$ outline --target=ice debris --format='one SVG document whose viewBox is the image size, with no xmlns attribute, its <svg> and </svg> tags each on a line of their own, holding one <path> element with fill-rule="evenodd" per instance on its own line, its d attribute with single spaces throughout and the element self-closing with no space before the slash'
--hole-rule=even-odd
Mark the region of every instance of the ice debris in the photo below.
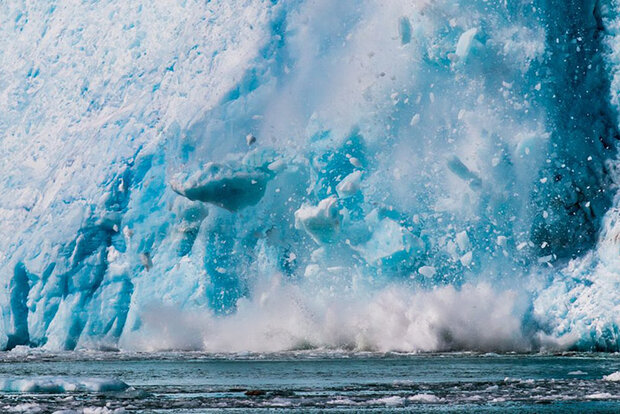
<svg viewBox="0 0 620 414">
<path fill-rule="evenodd" d="M 213 204 L 233 212 L 258 203 L 264 195 L 267 184 L 273 177 L 273 172 L 267 168 L 250 167 L 242 164 L 209 162 L 198 171 L 188 176 L 181 174 L 175 176 L 171 183 L 172 189 L 179 194 L 193 201 L 200 201 Z"/>
<path fill-rule="evenodd" d="M 48 376 L 44 377 L 20 378 L 0 378 L 0 391 L 5 392 L 38 393 L 48 393 L 52 394 L 78 392 L 96 392 L 100 393 L 126 390 L 129 386 L 122 381 L 112 378 L 98 378 L 64 377 L 59 377 Z"/>
<path fill-rule="evenodd" d="M 342 216 L 338 207 L 338 200 L 334 195 L 319 202 L 318 206 L 304 205 L 295 212 L 295 228 L 303 230 L 319 244 L 328 243 L 334 240 L 340 228 L 342 220 Z"/>
</svg>

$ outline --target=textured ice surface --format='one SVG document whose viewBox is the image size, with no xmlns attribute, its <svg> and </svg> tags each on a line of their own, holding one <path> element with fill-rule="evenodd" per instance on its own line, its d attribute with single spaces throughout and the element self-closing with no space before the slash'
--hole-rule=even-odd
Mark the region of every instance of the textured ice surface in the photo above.
<svg viewBox="0 0 620 414">
<path fill-rule="evenodd" d="M 112 1 L 53 4 L 12 1 L 0 3 L 0 189 L 1 348 L 29 345 L 53 349 L 96 348 L 262 350 L 315 346 L 392 350 L 567 348 L 618 350 L 620 271 L 615 186 L 620 47 L 617 38 L 620 25 L 615 1 L 377 1 L 186 1 L 173 4 Z"/>
</svg>

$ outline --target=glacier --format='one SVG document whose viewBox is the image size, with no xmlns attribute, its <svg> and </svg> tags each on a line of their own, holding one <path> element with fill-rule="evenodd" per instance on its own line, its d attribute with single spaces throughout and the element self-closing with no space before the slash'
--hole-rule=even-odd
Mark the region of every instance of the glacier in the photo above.
<svg viewBox="0 0 620 414">
<path fill-rule="evenodd" d="M 391 0 L 291 0 L 34 2 L 13 0 L 0 3 L 0 276 L 0 348 L 39 347 L 54 351 L 80 349 L 247 351 L 264 352 L 317 347 L 406 352 L 456 350 L 527 351 L 545 349 L 620 351 L 620 291 L 618 162 L 620 67 L 620 12 L 617 0 Z"/>
</svg>

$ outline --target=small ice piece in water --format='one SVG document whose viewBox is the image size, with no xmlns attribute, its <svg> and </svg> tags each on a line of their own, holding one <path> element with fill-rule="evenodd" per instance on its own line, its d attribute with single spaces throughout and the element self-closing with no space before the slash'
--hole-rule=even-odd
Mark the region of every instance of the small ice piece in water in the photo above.
<svg viewBox="0 0 620 414">
<path fill-rule="evenodd" d="M 387 397 L 370 400 L 369 403 L 370 404 L 380 405 L 393 406 L 403 405 L 405 401 L 403 397 L 397 396 L 390 396 L 392 397 Z"/>
<path fill-rule="evenodd" d="M 335 398 L 337 399 L 327 401 L 326 404 L 331 405 L 354 405 L 357 403 L 356 402 L 350 399 L 342 397 Z"/>
<path fill-rule="evenodd" d="M 590 394 L 585 396 L 586 399 L 599 400 L 605 400 L 614 398 L 615 397 L 611 394 L 606 392 L 601 392 L 603 393 L 596 393 Z"/>
<path fill-rule="evenodd" d="M 613 373 L 605 376 L 603 378 L 604 381 L 615 382 L 620 382 L 620 371 L 617 371 Z"/>
<path fill-rule="evenodd" d="M 112 378 L 95 378 L 61 377 L 45 376 L 43 377 L 21 378 L 4 378 L 0 379 L 0 391 L 5 392 L 40 393 L 54 393 L 52 394 L 75 392 L 109 392 L 126 390 L 129 386 L 122 381 Z"/>
<path fill-rule="evenodd" d="M 432 394 L 426 393 L 421 393 L 423 394 L 419 394 L 408 397 L 408 400 L 413 402 L 430 403 L 435 403 L 440 401 L 440 398 Z"/>
<path fill-rule="evenodd" d="M 338 194 L 341 198 L 345 198 L 350 197 L 356 194 L 360 190 L 362 173 L 361 171 L 357 170 L 348 175 L 336 186 L 336 190 Z"/>
</svg>

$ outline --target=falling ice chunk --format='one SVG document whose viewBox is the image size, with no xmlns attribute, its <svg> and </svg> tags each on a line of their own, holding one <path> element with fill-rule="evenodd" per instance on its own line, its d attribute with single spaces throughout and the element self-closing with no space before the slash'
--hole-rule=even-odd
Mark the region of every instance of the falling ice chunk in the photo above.
<svg viewBox="0 0 620 414">
<path fill-rule="evenodd" d="M 356 194 L 360 190 L 361 182 L 362 172 L 358 170 L 348 175 L 336 186 L 336 190 L 338 194 L 341 198 L 345 198 L 350 197 Z"/>
<path fill-rule="evenodd" d="M 349 160 L 350 163 L 354 166 L 358 168 L 360 168 L 362 167 L 362 163 L 361 162 L 358 158 L 354 157 L 350 157 Z"/>
<path fill-rule="evenodd" d="M 295 229 L 303 230 L 319 244 L 327 243 L 333 240 L 339 229 L 342 221 L 342 216 L 338 208 L 337 199 L 334 195 L 321 201 L 317 206 L 305 205 L 295 212 Z"/>
<path fill-rule="evenodd" d="M 153 267 L 153 263 L 149 252 L 144 252 L 140 254 L 140 259 L 142 264 L 147 271 L 148 271 Z"/>
<path fill-rule="evenodd" d="M 248 206 L 256 205 L 260 201 L 264 194 L 267 182 L 274 176 L 263 168 L 256 168 L 237 163 L 221 164 L 211 162 L 206 164 L 202 168 L 191 175 L 177 174 L 171 182 L 172 189 L 177 193 L 193 201 L 200 201 L 213 204 L 231 211 L 236 211 Z"/>
<path fill-rule="evenodd" d="M 455 54 L 461 59 L 465 58 L 469 55 L 472 48 L 473 43 L 478 30 L 477 28 L 472 28 L 463 33 L 460 37 L 457 43 L 456 50 Z"/>
<path fill-rule="evenodd" d="M 539 258 L 538 261 L 539 264 L 550 263 L 553 258 L 553 256 L 552 255 L 548 255 Z"/>
<path fill-rule="evenodd" d="M 250 146 L 254 144 L 257 140 L 255 136 L 251 133 L 246 136 L 246 142 L 248 146 Z"/>
<path fill-rule="evenodd" d="M 399 32 L 402 46 L 407 44 L 410 43 L 411 39 L 411 25 L 410 21 L 408 17 L 402 16 L 399 22 Z"/>
<path fill-rule="evenodd" d="M 403 260 L 419 255 L 425 248 L 423 241 L 393 220 L 386 218 L 380 221 L 374 228 L 372 236 L 365 244 L 357 248 L 360 253 L 367 262 L 375 265 L 381 263 L 399 263 Z"/>
<path fill-rule="evenodd" d="M 462 265 L 466 267 L 470 266 L 471 263 L 473 258 L 473 253 L 470 251 L 461 256 L 460 261 Z"/>
<path fill-rule="evenodd" d="M 431 266 L 423 266 L 418 269 L 418 273 L 428 278 L 432 278 L 436 273 L 436 271 L 435 267 Z"/>
<path fill-rule="evenodd" d="M 466 231 L 464 231 L 457 234 L 455 239 L 456 243 L 461 251 L 465 251 L 469 249 L 471 246 L 470 240 Z"/>
</svg>

